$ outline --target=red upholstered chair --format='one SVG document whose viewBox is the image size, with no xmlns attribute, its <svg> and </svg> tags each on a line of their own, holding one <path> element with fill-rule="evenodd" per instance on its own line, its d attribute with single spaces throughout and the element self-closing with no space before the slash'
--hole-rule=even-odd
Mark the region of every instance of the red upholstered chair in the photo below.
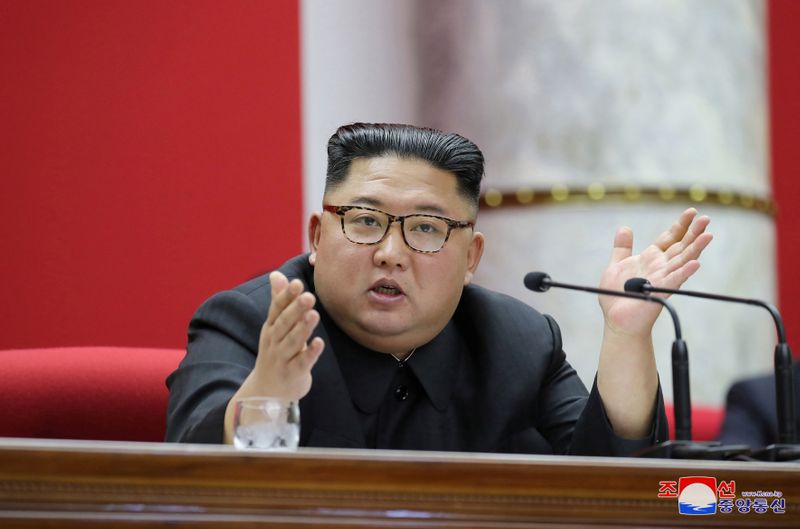
<svg viewBox="0 0 800 529">
<path fill-rule="evenodd" d="M 702 405 L 692 405 L 692 437 L 694 441 L 710 441 L 715 439 L 720 431 L 724 417 L 725 409 L 721 407 Z M 665 405 L 669 426 L 670 438 L 675 439 L 674 413 L 672 403 L 666 403 Z"/>
<path fill-rule="evenodd" d="M 164 441 L 168 392 L 164 380 L 177 366 L 184 354 L 184 350 L 123 347 L 65 347 L 61 348 L 0 350 L 0 436 L 5 437 L 149 441 Z"/>
</svg>

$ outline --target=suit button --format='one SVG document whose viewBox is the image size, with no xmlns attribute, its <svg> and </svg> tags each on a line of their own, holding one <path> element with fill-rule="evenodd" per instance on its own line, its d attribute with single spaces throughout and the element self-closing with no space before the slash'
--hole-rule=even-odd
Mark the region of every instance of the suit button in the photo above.
<svg viewBox="0 0 800 529">
<path fill-rule="evenodd" d="M 403 401 L 407 399 L 408 395 L 408 389 L 406 385 L 401 385 L 397 386 L 394 392 L 395 398 L 400 401 Z"/>
</svg>

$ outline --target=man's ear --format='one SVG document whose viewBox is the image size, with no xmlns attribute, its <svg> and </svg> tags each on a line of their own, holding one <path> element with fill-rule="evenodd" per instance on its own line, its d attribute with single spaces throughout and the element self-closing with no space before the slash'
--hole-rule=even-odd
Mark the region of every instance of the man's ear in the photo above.
<svg viewBox="0 0 800 529">
<path fill-rule="evenodd" d="M 309 245 L 311 252 L 309 256 L 309 263 L 314 267 L 316 260 L 316 253 L 321 234 L 321 213 L 317 212 L 313 212 L 310 217 L 308 223 L 308 231 Z"/>
<path fill-rule="evenodd" d="M 464 286 L 468 285 L 472 280 L 474 274 L 478 266 L 484 250 L 484 235 L 479 232 L 474 232 L 467 254 L 467 268 L 464 279 Z"/>
</svg>

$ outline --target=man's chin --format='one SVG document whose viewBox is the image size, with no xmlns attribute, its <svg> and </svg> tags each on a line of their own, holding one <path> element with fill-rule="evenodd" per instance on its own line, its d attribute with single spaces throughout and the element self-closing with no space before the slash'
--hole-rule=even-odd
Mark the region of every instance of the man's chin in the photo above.
<svg viewBox="0 0 800 529">
<path fill-rule="evenodd" d="M 411 344 L 414 340 L 414 334 L 419 328 L 408 322 L 378 320 L 380 321 L 371 320 L 359 322 L 358 329 L 358 333 L 361 338 L 356 340 L 361 342 L 366 346 L 377 351 L 385 352 L 414 346 L 406 344 Z"/>
<path fill-rule="evenodd" d="M 365 333 L 376 336 L 388 338 L 392 338 L 401 337 L 409 333 L 415 326 L 405 322 L 397 322 L 389 321 L 379 322 L 371 321 L 362 323 L 361 327 Z"/>
</svg>

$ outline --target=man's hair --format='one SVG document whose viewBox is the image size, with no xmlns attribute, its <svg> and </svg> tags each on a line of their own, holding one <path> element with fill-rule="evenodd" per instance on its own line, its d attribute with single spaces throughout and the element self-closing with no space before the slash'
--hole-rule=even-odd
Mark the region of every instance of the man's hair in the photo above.
<svg viewBox="0 0 800 529">
<path fill-rule="evenodd" d="M 331 137 L 328 143 L 328 164 L 325 191 L 334 188 L 346 180 L 352 161 L 357 158 L 370 158 L 389 155 L 426 161 L 436 168 L 453 173 L 457 180 L 458 191 L 477 211 L 480 193 L 480 185 L 484 172 L 484 160 L 482 152 L 473 142 L 455 133 L 448 133 L 433 129 L 401 124 L 354 123 L 339 128 Z"/>
</svg>

